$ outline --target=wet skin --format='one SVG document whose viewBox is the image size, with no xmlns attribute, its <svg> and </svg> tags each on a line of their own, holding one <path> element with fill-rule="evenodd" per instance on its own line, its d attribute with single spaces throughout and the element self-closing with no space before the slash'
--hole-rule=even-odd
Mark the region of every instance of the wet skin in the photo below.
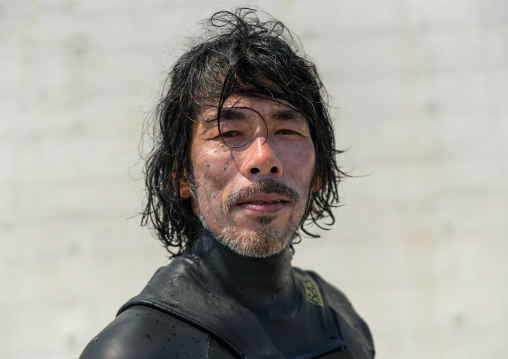
<svg viewBox="0 0 508 359">
<path fill-rule="evenodd" d="M 293 234 L 303 217 L 315 166 L 315 150 L 305 118 L 288 106 L 265 99 L 232 95 L 226 103 L 221 118 L 221 136 L 216 122 L 217 108 L 212 106 L 203 108 L 192 128 L 190 155 L 195 184 L 194 194 L 183 178 L 181 194 L 183 198 L 193 197 L 193 209 L 212 233 L 236 252 L 249 256 L 264 257 L 278 253 L 290 243 Z"/>
</svg>

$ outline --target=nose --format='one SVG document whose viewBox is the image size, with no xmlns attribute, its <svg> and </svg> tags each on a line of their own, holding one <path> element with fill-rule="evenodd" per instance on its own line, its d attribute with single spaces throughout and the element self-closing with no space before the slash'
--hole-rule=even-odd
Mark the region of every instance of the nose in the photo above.
<svg viewBox="0 0 508 359">
<path fill-rule="evenodd" d="M 245 151 L 245 161 L 242 167 L 243 174 L 249 179 L 255 176 L 259 176 L 264 177 L 268 176 L 273 177 L 279 177 L 282 175 L 283 169 L 282 163 L 272 147 L 269 140 L 262 136 L 259 136 L 253 141 Z"/>
</svg>

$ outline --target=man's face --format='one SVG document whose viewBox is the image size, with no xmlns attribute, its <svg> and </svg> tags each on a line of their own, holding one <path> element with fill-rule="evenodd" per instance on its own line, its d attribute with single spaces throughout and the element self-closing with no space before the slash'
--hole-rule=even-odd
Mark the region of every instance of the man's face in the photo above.
<svg viewBox="0 0 508 359">
<path fill-rule="evenodd" d="M 193 191 L 184 184 L 181 194 L 184 198 L 193 196 L 193 210 L 203 223 L 221 242 L 240 254 L 255 257 L 267 257 L 280 252 L 289 245 L 305 213 L 315 166 L 315 151 L 306 119 L 287 105 L 259 98 L 231 95 L 221 112 L 220 133 L 216 121 L 217 107 L 203 107 L 192 129 L 190 155 L 195 187 Z"/>
</svg>

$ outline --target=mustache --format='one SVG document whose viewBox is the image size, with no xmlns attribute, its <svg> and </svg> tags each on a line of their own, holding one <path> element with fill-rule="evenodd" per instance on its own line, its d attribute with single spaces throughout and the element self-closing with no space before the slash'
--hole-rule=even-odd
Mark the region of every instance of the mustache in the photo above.
<svg viewBox="0 0 508 359">
<path fill-rule="evenodd" d="M 252 196 L 261 193 L 269 194 L 274 193 L 283 196 L 293 203 L 297 203 L 299 201 L 300 197 L 297 192 L 293 189 L 273 179 L 265 179 L 260 181 L 229 194 L 226 199 L 225 204 L 225 210 L 227 214 L 234 206 Z"/>
</svg>

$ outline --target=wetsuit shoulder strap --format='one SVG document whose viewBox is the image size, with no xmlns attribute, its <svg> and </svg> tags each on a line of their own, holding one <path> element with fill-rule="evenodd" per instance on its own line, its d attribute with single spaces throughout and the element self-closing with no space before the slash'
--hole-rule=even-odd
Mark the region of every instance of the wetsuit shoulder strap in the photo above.
<svg viewBox="0 0 508 359">
<path fill-rule="evenodd" d="M 369 359 L 374 358 L 375 354 L 374 344 L 371 333 L 365 321 L 358 315 L 348 299 L 342 292 L 324 280 L 314 272 L 308 271 L 307 273 L 312 276 L 319 285 L 322 293 L 331 310 L 341 335 L 347 346 L 352 351 L 354 359 Z"/>
</svg>

